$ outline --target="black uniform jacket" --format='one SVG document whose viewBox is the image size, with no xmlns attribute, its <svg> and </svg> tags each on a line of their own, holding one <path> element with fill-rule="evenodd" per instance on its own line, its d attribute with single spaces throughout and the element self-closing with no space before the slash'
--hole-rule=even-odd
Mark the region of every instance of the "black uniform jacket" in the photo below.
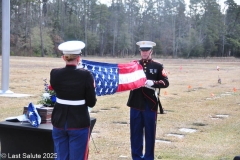
<svg viewBox="0 0 240 160">
<path fill-rule="evenodd" d="M 92 74 L 88 71 L 84 69 L 79 69 L 78 70 L 76 66 L 68 65 L 64 68 L 52 69 L 50 73 L 50 83 L 52 87 L 56 93 L 56 97 L 63 100 L 68 100 L 72 101 L 81 100 L 85 100 L 86 103 L 83 105 L 72 105 L 60 104 L 56 102 L 53 110 L 52 117 L 52 123 L 54 127 L 59 128 L 64 128 L 67 121 L 67 129 L 81 128 L 90 127 L 90 116 L 88 111 L 88 107 L 94 107 L 96 100 L 96 95 L 94 85 L 94 80 Z"/>
<path fill-rule="evenodd" d="M 130 91 L 129 98 L 127 104 L 127 106 L 140 110 L 144 111 L 145 109 L 145 102 L 147 102 L 149 106 L 150 106 L 152 111 L 157 111 L 158 109 L 157 97 L 155 96 L 155 92 L 153 89 L 145 88 L 147 87 L 143 87 L 133 90 Z M 139 62 L 142 66 L 148 80 L 153 80 L 154 82 L 153 88 L 167 88 L 169 85 L 169 83 L 167 75 L 165 71 L 164 70 L 163 65 L 159 63 L 152 60 L 140 60 Z"/>
</svg>

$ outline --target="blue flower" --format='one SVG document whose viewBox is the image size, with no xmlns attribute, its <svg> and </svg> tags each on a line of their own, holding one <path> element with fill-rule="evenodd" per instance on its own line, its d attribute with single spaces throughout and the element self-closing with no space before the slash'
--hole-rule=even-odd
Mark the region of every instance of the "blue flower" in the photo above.
<svg viewBox="0 0 240 160">
<path fill-rule="evenodd" d="M 52 102 L 55 103 L 56 101 L 56 97 L 57 96 L 53 95 L 51 97 Z"/>
</svg>

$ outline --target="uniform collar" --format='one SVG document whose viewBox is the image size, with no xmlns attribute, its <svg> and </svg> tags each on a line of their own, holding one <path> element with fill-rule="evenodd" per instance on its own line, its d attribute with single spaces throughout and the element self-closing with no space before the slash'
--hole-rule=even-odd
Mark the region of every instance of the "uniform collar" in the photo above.
<svg viewBox="0 0 240 160">
<path fill-rule="evenodd" d="M 153 62 L 152 61 L 152 59 L 148 59 L 148 60 L 141 59 L 140 62 L 145 63 Z"/>
<path fill-rule="evenodd" d="M 69 64 L 64 67 L 69 68 L 77 68 L 77 66 L 75 65 L 69 65 Z"/>
<path fill-rule="evenodd" d="M 146 74 L 147 68 L 147 64 L 153 61 L 151 60 L 153 59 L 149 59 L 147 60 L 141 59 L 140 62 L 143 67 L 143 70 Z"/>
</svg>

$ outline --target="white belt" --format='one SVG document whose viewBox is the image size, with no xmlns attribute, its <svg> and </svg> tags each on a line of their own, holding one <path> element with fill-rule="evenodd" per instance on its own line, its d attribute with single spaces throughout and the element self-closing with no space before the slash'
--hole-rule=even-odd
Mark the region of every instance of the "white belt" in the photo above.
<svg viewBox="0 0 240 160">
<path fill-rule="evenodd" d="M 155 88 L 145 85 L 144 87 L 151 89 L 155 91 L 156 88 Z"/>
<path fill-rule="evenodd" d="M 56 102 L 60 104 L 71 105 L 84 105 L 85 104 L 85 100 L 65 100 L 57 98 L 56 97 Z"/>
<path fill-rule="evenodd" d="M 154 90 L 156 98 L 158 98 L 158 97 L 160 93 L 160 89 L 159 88 L 155 88 L 147 86 L 144 87 Z"/>
</svg>

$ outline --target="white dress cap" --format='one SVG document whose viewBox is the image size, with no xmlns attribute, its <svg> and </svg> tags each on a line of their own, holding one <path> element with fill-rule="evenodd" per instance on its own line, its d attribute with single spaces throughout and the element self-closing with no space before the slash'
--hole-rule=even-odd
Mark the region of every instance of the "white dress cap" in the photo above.
<svg viewBox="0 0 240 160">
<path fill-rule="evenodd" d="M 85 43 L 81 41 L 66 41 L 68 42 L 64 42 L 59 45 L 58 48 L 60 50 L 64 53 L 62 54 L 80 54 L 81 52 L 81 48 L 82 50 L 85 46 Z"/>
<path fill-rule="evenodd" d="M 139 45 L 139 48 L 153 48 L 153 46 L 156 46 L 156 43 L 151 41 L 140 41 L 135 44 Z"/>
</svg>

